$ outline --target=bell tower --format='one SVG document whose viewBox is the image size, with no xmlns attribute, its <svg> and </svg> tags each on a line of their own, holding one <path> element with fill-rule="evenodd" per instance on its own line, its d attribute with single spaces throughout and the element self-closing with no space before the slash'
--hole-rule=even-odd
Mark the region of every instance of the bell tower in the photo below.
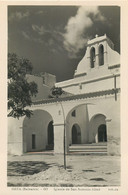
<svg viewBox="0 0 128 195">
<path fill-rule="evenodd" d="M 78 65 L 77 69 L 75 72 L 75 73 L 74 77 L 78 77 L 90 75 L 94 73 L 97 75 L 99 71 L 100 73 L 103 71 L 103 76 L 106 68 L 106 74 L 109 67 L 114 65 L 119 64 L 119 54 L 115 51 L 114 50 L 114 46 L 113 42 L 105 35 L 99 37 L 98 35 L 95 35 L 95 38 L 91 40 L 88 40 L 87 44 L 87 48 L 85 56 L 83 58 Z"/>
<path fill-rule="evenodd" d="M 90 65 L 91 69 L 92 67 L 94 68 L 100 66 L 107 65 L 108 63 L 108 47 L 111 47 L 109 48 L 114 49 L 114 45 L 110 39 L 106 36 L 106 33 L 104 36 L 100 37 L 96 34 L 94 39 L 88 41 L 87 47 L 87 50 L 91 51 L 88 54 L 90 55 L 88 56 L 90 59 Z M 93 60 L 94 62 L 94 67 L 93 64 Z"/>
</svg>

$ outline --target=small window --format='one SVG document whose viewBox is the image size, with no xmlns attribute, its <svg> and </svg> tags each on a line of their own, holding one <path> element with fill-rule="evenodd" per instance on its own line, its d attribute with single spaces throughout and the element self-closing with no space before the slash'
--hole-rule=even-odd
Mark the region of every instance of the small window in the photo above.
<svg viewBox="0 0 128 195">
<path fill-rule="evenodd" d="M 93 46 L 90 51 L 90 58 L 91 68 L 94 68 L 95 64 L 95 48 Z"/>
<path fill-rule="evenodd" d="M 32 149 L 35 149 L 36 147 L 36 135 L 34 134 L 32 134 Z"/>
<path fill-rule="evenodd" d="M 76 111 L 74 110 L 71 115 L 74 117 L 76 116 Z"/>
<path fill-rule="evenodd" d="M 99 48 L 99 66 L 100 66 L 104 65 L 104 49 L 103 45 L 100 45 Z"/>
<path fill-rule="evenodd" d="M 79 87 L 79 89 L 82 89 L 82 84 L 80 82 Z"/>
</svg>

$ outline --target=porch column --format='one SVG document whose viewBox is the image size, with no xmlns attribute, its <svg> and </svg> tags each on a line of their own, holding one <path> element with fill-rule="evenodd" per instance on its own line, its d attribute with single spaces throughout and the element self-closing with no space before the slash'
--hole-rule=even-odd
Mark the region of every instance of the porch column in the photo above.
<svg viewBox="0 0 128 195">
<path fill-rule="evenodd" d="M 54 153 L 57 154 L 64 154 L 64 123 L 56 123 L 52 124 L 54 125 Z M 65 146 L 67 146 L 66 139 L 65 140 Z M 66 154 L 67 152 L 67 147 L 65 147 L 66 149 Z M 65 131 L 66 133 L 66 128 Z"/>
<path fill-rule="evenodd" d="M 83 129 L 81 139 L 81 143 L 84 144 L 88 143 L 89 141 L 89 120 L 88 109 L 88 105 L 87 104 L 81 107 L 83 108 L 79 111 L 83 111 L 83 113 L 81 113 L 81 124 L 85 125 L 83 127 Z"/>
<path fill-rule="evenodd" d="M 98 133 L 96 133 L 95 140 L 96 143 L 98 143 Z"/>
</svg>

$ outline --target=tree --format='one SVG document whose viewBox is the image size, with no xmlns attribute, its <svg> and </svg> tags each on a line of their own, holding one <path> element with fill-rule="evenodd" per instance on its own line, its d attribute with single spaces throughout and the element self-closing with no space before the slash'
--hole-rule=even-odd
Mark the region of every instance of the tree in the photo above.
<svg viewBox="0 0 128 195">
<path fill-rule="evenodd" d="M 32 65 L 30 61 L 28 59 L 20 58 L 14 53 L 9 53 L 8 56 L 8 108 L 9 112 L 8 117 L 12 117 L 17 118 L 24 116 L 30 117 L 32 115 L 32 111 L 28 109 L 26 109 L 26 106 L 31 106 L 32 102 L 31 97 L 36 95 L 38 91 L 37 88 L 37 84 L 34 82 L 30 82 L 28 83 L 26 76 L 26 74 L 30 74 L 32 71 Z"/>
<path fill-rule="evenodd" d="M 52 95 L 57 98 L 63 94 L 64 92 L 61 87 L 55 87 L 55 86 L 51 89 L 52 91 Z"/>
</svg>

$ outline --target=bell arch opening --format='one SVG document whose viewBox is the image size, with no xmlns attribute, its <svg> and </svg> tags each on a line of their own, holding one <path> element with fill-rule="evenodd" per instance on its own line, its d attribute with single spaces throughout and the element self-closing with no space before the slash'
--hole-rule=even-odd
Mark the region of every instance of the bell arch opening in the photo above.
<svg viewBox="0 0 128 195">
<path fill-rule="evenodd" d="M 99 66 L 105 65 L 104 64 L 104 48 L 102 44 L 99 46 Z"/>
<path fill-rule="evenodd" d="M 90 62 L 91 68 L 94 68 L 95 64 L 95 48 L 93 46 L 90 51 Z"/>
</svg>

